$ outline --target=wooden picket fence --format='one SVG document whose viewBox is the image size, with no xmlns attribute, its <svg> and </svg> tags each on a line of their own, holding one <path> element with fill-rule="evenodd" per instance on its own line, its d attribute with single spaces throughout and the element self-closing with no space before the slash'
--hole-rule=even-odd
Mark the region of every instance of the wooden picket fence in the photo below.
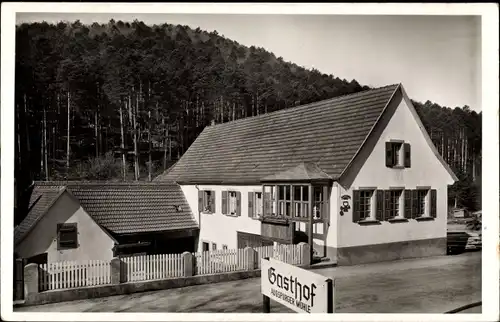
<svg viewBox="0 0 500 322">
<path fill-rule="evenodd" d="M 105 285 L 111 283 L 111 274 L 110 261 L 96 260 L 88 260 L 86 261 L 69 261 L 49 263 L 39 265 L 39 281 L 40 291 L 54 290 L 59 289 L 82 287 L 86 286 Z"/>
<path fill-rule="evenodd" d="M 245 256 L 245 249 L 218 250 L 193 253 L 194 269 L 194 275 L 214 274 L 244 270 L 251 266 L 260 268 L 262 258 L 268 257 L 277 259 L 286 263 L 300 266 L 302 258 L 301 246 L 296 245 L 279 245 L 273 246 L 255 247 L 254 265 L 249 265 L 250 259 Z M 39 283 L 41 291 L 111 284 L 111 261 L 95 260 L 75 261 L 58 262 L 39 265 Z M 139 255 L 121 258 L 120 273 L 126 282 L 144 281 L 183 277 L 185 270 L 182 254 L 162 254 L 160 255 Z"/>
<path fill-rule="evenodd" d="M 195 275 L 212 274 L 242 270 L 248 267 L 248 260 L 244 254 L 244 249 L 232 249 L 230 250 L 219 250 L 194 253 L 193 254 L 195 261 Z M 301 248 L 297 245 L 293 245 L 284 245 L 256 247 L 254 248 L 257 254 L 254 259 L 255 267 L 260 268 L 261 260 L 259 259 L 268 257 L 277 259 L 284 262 L 294 265 L 301 265 L 302 255 Z"/>
<path fill-rule="evenodd" d="M 243 270 L 248 265 L 248 261 L 244 255 L 244 249 L 230 249 L 228 250 L 221 250 L 209 251 L 193 253 L 195 264 L 195 274 L 198 275 L 211 274 Z"/>
<path fill-rule="evenodd" d="M 259 247 L 255 248 L 257 254 L 256 263 L 256 267 L 261 268 L 261 259 L 267 257 L 276 259 L 286 263 L 294 265 L 298 265 L 302 264 L 302 249 L 298 245 L 288 244 L 281 244 L 274 246 L 275 245 Z"/>
<path fill-rule="evenodd" d="M 179 277 L 183 277 L 184 267 L 184 263 L 181 254 L 162 254 L 160 255 L 147 255 L 124 257 L 122 259 L 121 271 L 122 276 L 126 276 L 126 280 L 129 282 L 162 279 Z"/>
</svg>

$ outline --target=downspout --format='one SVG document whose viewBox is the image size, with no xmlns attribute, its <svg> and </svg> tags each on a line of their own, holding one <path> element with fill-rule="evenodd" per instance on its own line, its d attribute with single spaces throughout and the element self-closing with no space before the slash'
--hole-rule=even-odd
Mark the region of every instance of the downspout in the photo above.
<svg viewBox="0 0 500 322">
<path fill-rule="evenodd" d="M 198 206 L 198 220 L 199 228 L 198 245 L 200 241 L 201 229 L 201 211 Z M 198 185 L 195 185 L 195 189 L 196 188 L 198 192 L 197 197 L 198 198 L 200 189 L 199 189 Z M 199 204 L 199 200 L 198 199 L 198 204 Z"/>
</svg>

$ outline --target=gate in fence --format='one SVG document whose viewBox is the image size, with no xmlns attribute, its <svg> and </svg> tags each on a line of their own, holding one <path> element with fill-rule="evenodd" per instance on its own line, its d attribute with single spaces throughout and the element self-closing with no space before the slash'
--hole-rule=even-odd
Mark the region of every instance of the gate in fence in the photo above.
<svg viewBox="0 0 500 322">
<path fill-rule="evenodd" d="M 13 289 L 13 300 L 16 301 L 23 300 L 24 298 L 24 267 L 27 263 L 27 260 L 22 258 L 18 258 L 14 260 L 14 268 L 13 272 L 14 277 L 13 282 L 14 282 Z"/>
</svg>

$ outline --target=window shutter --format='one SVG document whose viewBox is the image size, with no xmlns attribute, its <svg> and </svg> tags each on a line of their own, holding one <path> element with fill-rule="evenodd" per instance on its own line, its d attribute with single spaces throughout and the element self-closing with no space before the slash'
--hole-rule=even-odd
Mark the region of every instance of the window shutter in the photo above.
<svg viewBox="0 0 500 322">
<path fill-rule="evenodd" d="M 419 217 L 420 213 L 419 215 L 418 195 L 418 190 L 412 190 L 412 218 L 416 218 Z"/>
<path fill-rule="evenodd" d="M 57 224 L 57 237 L 58 247 L 61 247 L 61 235 L 60 230 L 62 226 L 62 224 Z"/>
<path fill-rule="evenodd" d="M 73 247 L 78 247 L 78 235 L 77 228 L 76 224 L 73 228 L 73 230 L 71 234 L 72 238 L 71 236 L 72 244 L 75 246 Z"/>
<path fill-rule="evenodd" d="M 237 205 L 236 214 L 237 216 L 241 216 L 241 192 L 236 192 L 236 207 Z"/>
<path fill-rule="evenodd" d="M 389 190 L 384 190 L 384 205 L 385 203 L 384 210 L 384 220 L 386 220 L 392 218 L 392 216 L 390 212 L 391 207 L 390 200 L 391 191 Z"/>
<path fill-rule="evenodd" d="M 355 223 L 359 221 L 360 219 L 360 191 L 358 190 L 353 190 L 353 215 L 352 219 Z"/>
<path fill-rule="evenodd" d="M 376 190 L 376 220 L 381 221 L 385 220 L 384 219 L 384 191 L 382 190 Z"/>
<path fill-rule="evenodd" d="M 404 164 L 405 168 L 410 168 L 411 166 L 411 147 L 409 143 L 405 143 L 403 149 L 404 147 Z"/>
<path fill-rule="evenodd" d="M 393 167 L 392 161 L 393 163 L 392 147 L 392 143 L 390 142 L 386 142 L 385 146 L 386 148 L 386 167 Z"/>
<path fill-rule="evenodd" d="M 431 217 L 436 218 L 437 216 L 437 193 L 436 189 L 431 189 L 430 202 L 430 213 Z"/>
<path fill-rule="evenodd" d="M 222 191 L 222 214 L 226 215 L 227 213 L 228 215 L 228 191 Z"/>
<path fill-rule="evenodd" d="M 412 191 L 410 190 L 404 190 L 404 218 L 409 219 L 413 218 L 412 217 Z"/>
<path fill-rule="evenodd" d="M 254 217 L 254 192 L 248 192 L 248 217 Z"/>
<path fill-rule="evenodd" d="M 263 201 L 264 211 L 263 216 L 270 215 L 271 209 L 271 193 L 269 192 L 264 192 L 263 195 Z"/>
<path fill-rule="evenodd" d="M 204 202 L 203 204 L 204 191 L 200 190 L 198 192 L 198 197 L 199 201 L 198 206 L 198 210 L 199 212 L 203 212 L 204 211 L 203 206 Z"/>
<path fill-rule="evenodd" d="M 212 213 L 215 213 L 216 211 L 216 200 L 215 191 L 211 191 L 210 197 L 211 205 L 211 209 L 210 209 Z"/>
</svg>

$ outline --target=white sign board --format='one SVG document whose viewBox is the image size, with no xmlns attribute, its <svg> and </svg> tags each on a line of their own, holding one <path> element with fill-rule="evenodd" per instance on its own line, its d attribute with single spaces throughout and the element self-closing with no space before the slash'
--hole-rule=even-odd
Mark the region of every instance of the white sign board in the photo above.
<svg viewBox="0 0 500 322">
<path fill-rule="evenodd" d="M 333 312 L 333 281 L 326 277 L 286 263 L 270 258 L 269 260 L 261 259 L 261 290 L 262 294 L 277 302 L 282 304 L 300 313 L 326 313 Z"/>
</svg>

